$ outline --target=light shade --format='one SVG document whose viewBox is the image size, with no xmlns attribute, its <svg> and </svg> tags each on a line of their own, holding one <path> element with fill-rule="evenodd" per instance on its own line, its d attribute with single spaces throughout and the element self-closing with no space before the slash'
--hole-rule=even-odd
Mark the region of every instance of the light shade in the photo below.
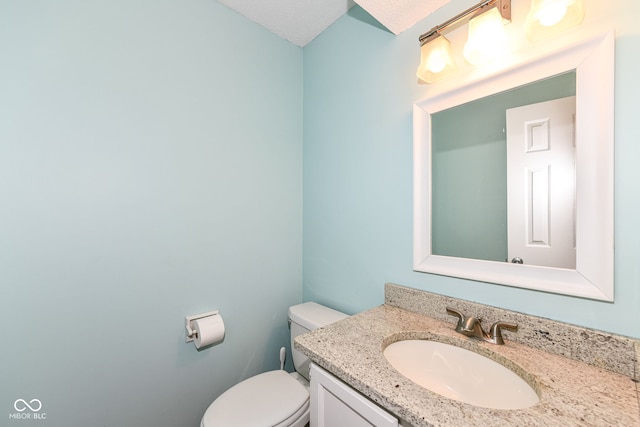
<svg viewBox="0 0 640 427">
<path fill-rule="evenodd" d="M 473 65 L 480 65 L 489 62 L 494 59 L 505 55 L 508 51 L 508 39 L 504 27 L 503 19 L 499 11 L 496 7 L 491 7 L 490 9 L 476 16 L 469 21 L 468 38 L 463 50 L 463 54 L 466 60 Z"/>
<path fill-rule="evenodd" d="M 529 40 L 534 41 L 540 40 L 565 30 L 581 23 L 584 17 L 584 9 L 582 0 L 532 0 L 531 9 L 525 21 L 525 31 Z"/>
<path fill-rule="evenodd" d="M 453 60 L 451 53 L 451 48 L 449 40 L 439 34 L 436 38 L 426 43 L 421 46 L 421 62 L 417 70 L 416 74 L 419 79 L 426 83 L 432 83 L 441 79 L 454 72 L 457 68 Z"/>
</svg>

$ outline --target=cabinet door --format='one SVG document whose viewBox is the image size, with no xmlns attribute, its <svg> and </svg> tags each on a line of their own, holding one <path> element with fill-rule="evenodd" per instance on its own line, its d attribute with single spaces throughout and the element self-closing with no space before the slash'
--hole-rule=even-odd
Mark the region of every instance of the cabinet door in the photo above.
<svg viewBox="0 0 640 427">
<path fill-rule="evenodd" d="M 398 427 L 398 420 L 393 416 L 317 365 L 311 364 L 310 376 L 311 382 L 311 404 L 310 427 Z"/>
</svg>

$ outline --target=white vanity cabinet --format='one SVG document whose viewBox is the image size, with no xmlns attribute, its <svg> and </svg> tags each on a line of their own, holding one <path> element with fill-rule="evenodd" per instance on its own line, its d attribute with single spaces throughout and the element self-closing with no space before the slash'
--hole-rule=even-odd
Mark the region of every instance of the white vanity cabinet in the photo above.
<svg viewBox="0 0 640 427">
<path fill-rule="evenodd" d="M 398 419 L 320 367 L 312 363 L 310 371 L 310 384 L 311 390 L 310 427 L 398 427 Z"/>
</svg>

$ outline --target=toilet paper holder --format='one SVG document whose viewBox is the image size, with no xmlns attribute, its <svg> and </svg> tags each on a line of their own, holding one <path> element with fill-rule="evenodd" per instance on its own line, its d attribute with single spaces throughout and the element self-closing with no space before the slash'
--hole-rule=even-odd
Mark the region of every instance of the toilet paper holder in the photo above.
<svg viewBox="0 0 640 427">
<path fill-rule="evenodd" d="M 219 314 L 219 310 L 213 311 L 185 317 L 186 337 L 186 342 L 191 342 L 197 337 L 197 333 L 192 327 L 192 321 L 212 316 Z"/>
</svg>

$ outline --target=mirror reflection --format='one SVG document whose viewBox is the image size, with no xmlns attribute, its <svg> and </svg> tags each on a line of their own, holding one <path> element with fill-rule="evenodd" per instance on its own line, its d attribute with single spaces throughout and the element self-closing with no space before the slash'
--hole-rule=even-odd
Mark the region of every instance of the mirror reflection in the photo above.
<svg viewBox="0 0 640 427">
<path fill-rule="evenodd" d="M 432 253 L 437 255 L 493 261 L 523 263 L 531 265 L 576 269 L 575 230 L 575 114 L 576 72 L 572 71 L 432 114 Z"/>
</svg>

